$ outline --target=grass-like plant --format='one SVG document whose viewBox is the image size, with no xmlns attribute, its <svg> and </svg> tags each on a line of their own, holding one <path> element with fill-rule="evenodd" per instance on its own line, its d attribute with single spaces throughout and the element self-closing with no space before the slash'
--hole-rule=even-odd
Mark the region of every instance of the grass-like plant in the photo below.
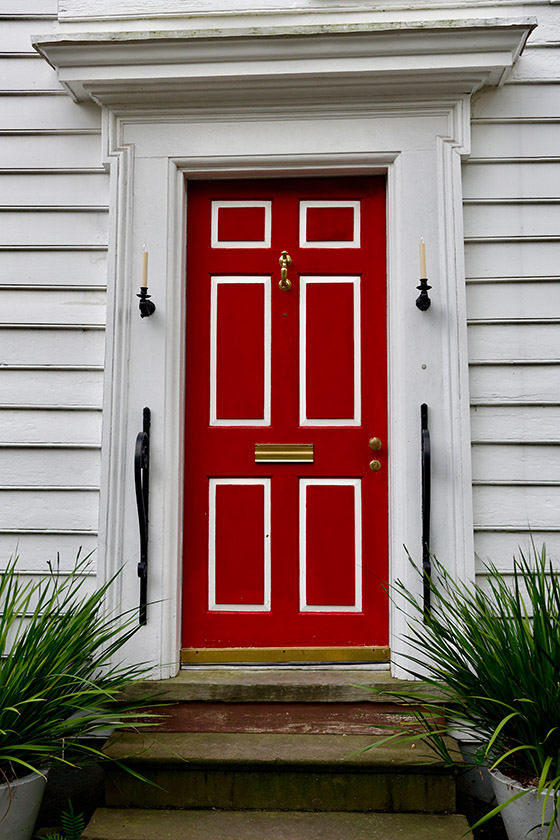
<svg viewBox="0 0 560 840">
<path fill-rule="evenodd" d="M 432 603 L 431 613 L 425 614 L 423 605 L 399 582 L 394 589 L 398 599 L 402 599 L 412 615 L 406 639 L 417 653 L 406 659 L 403 666 L 410 675 L 423 681 L 418 687 L 393 694 L 406 703 L 414 704 L 414 725 L 403 722 L 400 731 L 383 740 L 409 741 L 423 739 L 447 765 L 455 762 L 445 739 L 446 729 L 441 725 L 442 711 L 455 728 L 465 730 L 482 743 L 481 760 L 526 784 L 532 784 L 543 794 L 542 825 L 547 801 L 554 801 L 554 814 L 547 833 L 549 837 L 558 816 L 558 792 L 560 788 L 560 580 L 544 548 L 539 552 L 534 546 L 529 557 L 521 551 L 514 559 L 513 574 L 502 575 L 492 563 L 485 566 L 486 586 L 455 581 L 435 558 L 429 585 Z M 477 825 L 488 820 L 513 800 L 523 796 L 522 791 L 491 811 Z"/>
<path fill-rule="evenodd" d="M 107 614 L 103 600 L 114 578 L 90 595 L 84 590 L 91 558 L 78 555 L 74 567 L 67 573 L 49 564 L 49 573 L 41 580 L 25 580 L 18 575 L 17 560 L 11 560 L 5 572 L 0 574 L 0 782 L 9 781 L 33 771 L 42 772 L 47 765 L 60 764 L 79 766 L 105 758 L 92 740 L 108 729 L 117 730 L 133 725 L 139 726 L 139 711 L 154 702 L 154 696 L 130 700 L 123 697 L 123 688 L 146 675 L 146 666 L 119 664 L 119 653 L 138 628 L 137 613 Z"/>
</svg>

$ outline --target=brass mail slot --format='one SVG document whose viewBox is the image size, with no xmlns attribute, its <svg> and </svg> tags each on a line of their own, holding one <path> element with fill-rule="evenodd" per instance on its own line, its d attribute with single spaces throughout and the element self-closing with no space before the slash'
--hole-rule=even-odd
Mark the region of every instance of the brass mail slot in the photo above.
<svg viewBox="0 0 560 840">
<path fill-rule="evenodd" d="M 255 444 L 255 463 L 313 463 L 314 459 L 314 448 L 313 444 Z"/>
</svg>

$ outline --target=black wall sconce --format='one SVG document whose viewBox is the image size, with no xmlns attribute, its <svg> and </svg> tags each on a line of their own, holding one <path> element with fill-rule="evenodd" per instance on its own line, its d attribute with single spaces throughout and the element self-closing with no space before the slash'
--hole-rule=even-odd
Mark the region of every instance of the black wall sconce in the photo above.
<svg viewBox="0 0 560 840">
<path fill-rule="evenodd" d="M 136 296 L 140 298 L 139 303 L 140 314 L 142 318 L 151 316 L 155 312 L 156 308 L 154 302 L 150 300 L 150 295 L 148 295 L 148 254 L 144 246 L 142 257 L 142 280 L 139 294 Z"/>
<path fill-rule="evenodd" d="M 420 291 L 420 293 L 415 302 L 418 309 L 422 311 L 427 311 L 431 305 L 431 300 L 427 291 L 432 288 L 428 283 L 426 265 L 426 254 L 424 238 L 422 237 L 420 241 L 420 272 L 421 276 L 419 284 L 416 288 Z"/>
</svg>

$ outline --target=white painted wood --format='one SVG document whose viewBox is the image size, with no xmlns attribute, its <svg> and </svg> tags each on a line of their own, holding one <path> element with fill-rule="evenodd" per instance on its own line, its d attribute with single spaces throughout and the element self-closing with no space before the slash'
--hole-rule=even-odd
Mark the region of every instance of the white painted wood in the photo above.
<svg viewBox="0 0 560 840">
<path fill-rule="evenodd" d="M 101 147 L 100 138 L 95 135 L 71 136 L 0 136 L 0 159 L 2 169 L 13 168 L 49 167 L 56 168 L 101 166 Z"/>
<path fill-rule="evenodd" d="M 465 198 L 517 198 L 523 196 L 556 198 L 558 194 L 557 183 L 557 173 L 558 163 L 525 163 L 521 162 L 507 163 L 472 164 L 467 160 L 463 167 L 463 185 Z M 480 127 L 475 125 L 472 133 L 477 133 Z"/>
<path fill-rule="evenodd" d="M 522 242 L 513 240 L 506 242 L 489 242 L 469 243 L 465 244 L 465 260 L 467 277 L 489 277 L 542 276 L 556 276 L 558 272 L 558 242 Z"/>
<path fill-rule="evenodd" d="M 543 235 L 552 236 L 557 235 L 560 229 L 560 203 L 554 204 L 515 204 L 469 204 L 464 207 L 465 236 L 469 237 L 474 236 L 522 236 Z M 560 142 L 560 123 L 558 129 L 558 137 Z"/>
<path fill-rule="evenodd" d="M 103 377 L 102 372 L 83 370 L 84 371 L 37 370 L 0 369 L 0 400 L 3 405 L 23 404 L 38 405 L 43 403 L 52 404 L 60 403 L 71 405 L 99 405 L 102 399 Z"/>
<path fill-rule="evenodd" d="M 14 504 L 16 498 L 10 490 L 4 490 L 0 488 L 0 529 L 11 528 L 84 529 L 96 530 L 97 526 L 98 511 L 96 494 L 77 490 L 52 490 L 45 492 L 30 490 L 20 490 L 17 494 L 17 503 Z M 6 504 L 10 500 L 12 504 Z"/>
<path fill-rule="evenodd" d="M 35 54 L 25 58 L 0 57 L 0 91 L 14 90 L 35 92 L 40 91 L 59 91 L 63 88 L 58 81 L 56 71 L 44 62 L 42 63 Z"/>
<path fill-rule="evenodd" d="M 500 487 L 497 493 L 494 488 L 484 486 L 478 486 L 474 495 L 474 516 L 475 526 L 481 526 L 502 525 L 528 527 L 558 527 L 558 509 L 560 502 L 560 486 L 555 487 L 521 486 L 516 487 L 506 486 Z"/>
<path fill-rule="evenodd" d="M 12 284 L 57 286 L 58 285 L 69 285 L 102 286 L 106 283 L 107 269 L 107 257 L 105 251 L 42 251 L 39 256 L 36 252 L 26 250 L 4 251 L 0 250 L 0 274 L 5 282 Z M 33 322 L 35 314 L 30 312 L 26 320 Z"/>
<path fill-rule="evenodd" d="M 85 129 L 90 130 L 100 129 L 100 116 L 99 109 L 92 103 L 73 103 L 67 96 L 30 96 L 26 94 L 3 97 L 0 113 L 0 130 L 56 131 Z"/>
<path fill-rule="evenodd" d="M 9 448 L 0 448 L 0 486 L 9 486 L 15 483 L 19 486 L 31 486 L 61 485 L 96 486 L 100 479 L 100 449 L 57 448 L 53 447 L 35 448 L 27 446 L 17 447 L 13 446 Z M 10 502 L 15 503 L 13 495 Z"/>
<path fill-rule="evenodd" d="M 83 556 L 93 551 L 92 562 L 94 571 L 96 567 L 96 556 L 97 536 L 51 534 L 25 534 L 13 535 L 0 533 L 0 555 L 3 567 L 11 556 L 19 556 L 18 567 L 23 570 L 27 570 L 39 573 L 48 569 L 47 560 L 56 563 L 58 555 L 60 559 L 60 569 L 65 570 L 72 569 L 78 552 L 81 546 Z"/>
<path fill-rule="evenodd" d="M 475 533 L 475 547 L 478 558 L 477 565 L 478 574 L 482 573 L 482 563 L 492 561 L 500 571 L 511 571 L 513 567 L 513 554 L 517 555 L 519 547 L 525 552 L 526 556 L 531 556 L 531 535 L 524 531 L 507 533 L 506 537 L 503 533 L 483 532 Z M 557 562 L 560 557 L 560 533 L 556 531 L 545 531 L 534 534 L 535 545 L 539 551 L 544 541 L 551 558 Z"/>
<path fill-rule="evenodd" d="M 475 125 L 477 120 L 483 118 L 546 118 L 560 116 L 560 82 L 555 85 L 548 85 L 534 84 L 530 85 L 508 84 L 498 89 L 486 89 L 474 95 L 472 105 L 472 114 Z M 545 10 L 541 7 L 538 11 L 539 17 L 539 30 L 542 25 L 542 17 Z M 557 11 L 552 9 L 554 24 L 557 33 Z"/>
<path fill-rule="evenodd" d="M 509 406 L 475 406 L 471 411 L 471 429 L 473 441 L 508 441 L 519 442 L 554 441 L 560 443 L 560 405 L 546 406 L 540 405 L 516 407 L 513 411 Z"/>
<path fill-rule="evenodd" d="M 1 317 L 4 323 L 24 323 L 28 320 L 31 312 L 35 323 L 69 323 L 80 324 L 92 322 L 97 323 L 103 323 L 105 318 L 105 291 L 81 291 L 78 286 L 78 291 L 44 291 L 40 289 L 26 290 L 4 290 L 0 287 L 2 298 L 5 303 Z M 75 359 L 68 357 L 68 363 L 76 363 Z M 47 343 L 47 339 L 43 338 L 43 345 Z M 29 304 L 32 296 L 32 305 Z"/>
<path fill-rule="evenodd" d="M 300 398 L 299 421 L 301 426 L 358 426 L 361 422 L 362 386 L 361 348 L 360 280 L 360 276 L 300 276 L 299 342 L 299 387 Z M 323 284 L 351 284 L 353 293 L 353 321 L 354 355 L 353 385 L 354 395 L 353 416 L 345 418 L 320 418 L 308 417 L 307 406 L 307 347 L 308 343 L 307 328 L 307 287 L 316 283 Z"/>
<path fill-rule="evenodd" d="M 555 366 L 546 366 L 536 367 L 532 365 L 475 366 L 470 369 L 471 402 L 486 401 L 498 396 L 500 399 L 514 401 L 537 401 L 542 400 L 549 401 L 557 399 L 560 385 L 560 363 Z"/>
<path fill-rule="evenodd" d="M 474 359 L 500 359 L 504 360 L 515 359 L 551 359 L 558 358 L 560 351 L 558 339 L 559 323 L 534 324 L 530 322 L 512 324 L 508 323 L 485 325 L 470 325 L 468 330 L 469 358 Z M 502 297 L 503 303 L 509 297 L 515 297 L 514 294 L 508 295 L 509 290 L 508 286 L 504 284 Z M 543 285 L 545 295 L 550 284 Z M 517 284 L 512 285 L 513 292 L 517 288 Z"/>
<path fill-rule="evenodd" d="M 560 313 L 560 279 L 542 282 L 535 279 L 527 282 L 512 282 L 507 285 L 503 282 L 469 284 L 467 288 L 467 305 L 468 317 L 473 319 L 494 318 L 545 318 L 555 313 Z M 536 342 L 532 358 L 550 358 L 549 354 L 544 354 Z M 552 354 L 552 358 L 558 357 L 558 349 Z M 511 358 L 519 358 L 513 354 Z"/>
<path fill-rule="evenodd" d="M 47 364 L 56 365 L 67 364 L 71 361 L 81 365 L 104 365 L 105 337 L 103 330 L 84 330 L 78 327 L 73 330 L 35 330 L 31 324 L 28 329 L 16 329 L 4 328 L 0 329 L 0 340 L 2 344 L 2 360 L 4 364 Z M 24 404 L 29 401 L 26 397 Z"/>
<path fill-rule="evenodd" d="M 107 212 L 84 212 L 48 211 L 36 212 L 29 210 L 24 213 L 2 210 L 0 205 L 0 245 L 58 245 L 107 245 Z"/>
<path fill-rule="evenodd" d="M 208 610 L 213 611 L 244 612 L 269 612 L 271 608 L 271 478 L 233 478 L 221 479 L 209 478 L 208 547 Z M 263 487 L 263 507 L 262 511 L 263 533 L 263 602 L 258 604 L 239 604 L 219 603 L 216 599 L 216 532 L 218 525 L 216 507 L 216 488 L 221 485 L 236 486 L 259 485 Z"/>
<path fill-rule="evenodd" d="M 553 156 L 558 155 L 560 139 L 560 124 L 542 124 L 537 127 L 533 125 L 520 123 L 515 126 L 499 124 L 490 124 L 479 126 L 477 130 L 473 132 L 471 151 L 473 157 L 522 157 L 533 158 L 539 156 Z"/>
<path fill-rule="evenodd" d="M 40 175 L 32 174 L 0 174 L 0 198 L 1 206 L 19 207 L 34 206 L 55 208 L 59 206 L 70 207 L 104 206 L 108 211 L 108 194 L 109 180 L 106 174 L 84 176 L 63 174 Z M 106 219 L 105 228 L 109 227 Z"/>
<path fill-rule="evenodd" d="M 511 82 L 525 82 L 530 81 L 557 82 L 560 75 L 560 52 L 546 48 L 534 47 L 528 48 L 526 53 L 521 58 L 512 72 L 511 77 Z"/>
<path fill-rule="evenodd" d="M 64 442 L 82 442 L 100 445 L 101 437 L 101 412 L 85 411 L 54 411 L 12 410 L 0 410 L 0 424 L 3 442 L 38 442 L 48 440 Z"/>
<path fill-rule="evenodd" d="M 34 52 L 31 44 L 31 35 L 52 32 L 54 27 L 54 22 L 52 18 L 48 18 L 42 19 L 38 18 L 34 20 L 13 18 L 9 20 L 2 20 L 0 24 L 0 53 L 8 53 L 12 52 L 21 53 L 25 52 L 31 54 Z M 2 8 L 0 4 L 0 15 Z"/>
<path fill-rule="evenodd" d="M 210 426 L 270 426 L 271 420 L 271 287 L 271 276 L 255 276 L 251 277 L 235 276 L 212 276 L 211 281 L 210 347 Z M 217 372 L 217 359 L 218 319 L 225 316 L 218 313 L 219 301 L 219 287 L 223 284 L 263 284 L 263 322 L 264 338 L 263 342 L 264 354 L 263 366 L 264 370 L 264 380 L 263 384 L 264 402 L 262 409 L 262 418 L 223 418 L 217 416 L 218 389 Z"/>
<path fill-rule="evenodd" d="M 362 520 L 361 479 L 347 479 L 339 478 L 333 479 L 322 478 L 318 479 L 299 479 L 299 606 L 300 612 L 352 613 L 361 612 L 362 608 L 363 569 L 362 558 Z M 307 498 L 308 488 L 315 486 L 352 486 L 354 490 L 354 604 L 346 605 L 327 604 L 323 605 L 309 605 L 307 601 Z M 341 563 L 348 562 L 348 558 L 341 558 Z"/>
<path fill-rule="evenodd" d="M 516 480 L 521 480 L 541 482 L 557 480 L 560 473 L 560 446 L 556 445 L 538 444 L 525 445 L 517 444 L 474 444 L 472 451 L 473 480 L 492 480 L 503 479 L 507 481 Z"/>
</svg>

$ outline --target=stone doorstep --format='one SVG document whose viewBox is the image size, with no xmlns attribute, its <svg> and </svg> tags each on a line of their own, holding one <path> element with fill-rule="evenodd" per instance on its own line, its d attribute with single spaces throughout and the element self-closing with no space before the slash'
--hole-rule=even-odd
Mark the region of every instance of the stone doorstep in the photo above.
<svg viewBox="0 0 560 840">
<path fill-rule="evenodd" d="M 457 815 L 328 813 L 236 811 L 117 810 L 97 809 L 81 840 L 172 840 L 293 840 L 387 840 L 473 840 L 465 816 Z"/>
<path fill-rule="evenodd" d="M 364 752 L 376 739 L 368 736 L 232 733 L 163 733 L 124 733 L 106 746 L 107 755 L 151 780 L 154 784 L 143 784 L 116 764 L 109 764 L 106 803 L 109 807 L 180 808 L 215 808 L 227 810 L 361 811 L 442 813 L 455 811 L 455 772 L 433 759 L 423 744 L 386 744 Z"/>
<path fill-rule="evenodd" d="M 390 692 L 402 690 L 421 690 L 422 682 L 393 679 L 387 670 L 323 670 L 268 668 L 211 668 L 182 669 L 177 676 L 168 680 L 139 682 L 127 690 L 128 696 L 142 696 L 154 693 L 159 695 L 161 702 L 233 702 L 241 703 L 256 702 L 300 702 L 355 702 L 386 703 L 395 701 Z"/>
</svg>

